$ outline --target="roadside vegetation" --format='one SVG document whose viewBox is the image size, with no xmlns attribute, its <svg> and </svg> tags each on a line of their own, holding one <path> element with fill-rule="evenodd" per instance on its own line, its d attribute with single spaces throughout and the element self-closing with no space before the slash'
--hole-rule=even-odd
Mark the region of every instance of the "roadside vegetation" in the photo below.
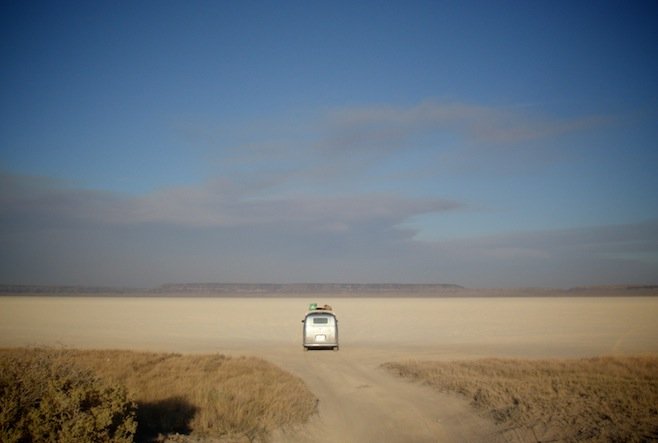
<svg viewBox="0 0 658 443">
<path fill-rule="evenodd" d="M 642 442 L 658 440 L 658 357 L 654 356 L 632 357 L 609 357 L 569 360 L 537 360 L 489 359 L 470 361 L 444 362 L 415 361 L 383 364 L 385 368 L 398 375 L 428 384 L 442 392 L 458 393 L 468 398 L 474 406 L 497 422 L 503 433 L 509 433 L 509 437 L 524 441 L 607 442 Z"/>
<path fill-rule="evenodd" d="M 317 400 L 300 379 L 261 359 L 249 357 L 230 357 L 222 355 L 189 355 L 118 351 L 49 350 L 40 349 L 0 349 L 0 442 L 93 441 L 102 442 L 155 441 L 170 438 L 184 442 L 186 435 L 191 439 L 210 439 L 225 441 L 266 441 L 269 433 L 274 429 L 305 422 L 316 410 Z"/>
</svg>

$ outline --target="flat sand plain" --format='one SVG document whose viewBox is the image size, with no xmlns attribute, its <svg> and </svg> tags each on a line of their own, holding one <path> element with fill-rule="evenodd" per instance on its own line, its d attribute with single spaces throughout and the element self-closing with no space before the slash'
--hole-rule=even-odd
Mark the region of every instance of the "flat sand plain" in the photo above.
<svg viewBox="0 0 658 443">
<path fill-rule="evenodd" d="M 492 423 L 475 414 L 464 400 L 397 379 L 378 367 L 381 363 L 408 359 L 447 360 L 493 357 L 540 358 L 658 353 L 658 297 L 418 298 L 346 298 L 311 295 L 307 297 L 283 298 L 98 297 L 0 297 L 0 347 L 43 346 L 89 349 L 126 349 L 188 353 L 222 353 L 232 355 L 253 355 L 265 358 L 301 377 L 319 398 L 319 413 L 308 426 L 273 437 L 277 441 L 432 442 L 443 441 L 495 441 L 499 438 Z M 339 319 L 341 351 L 303 351 L 301 344 L 301 321 L 309 302 L 331 303 Z"/>
</svg>

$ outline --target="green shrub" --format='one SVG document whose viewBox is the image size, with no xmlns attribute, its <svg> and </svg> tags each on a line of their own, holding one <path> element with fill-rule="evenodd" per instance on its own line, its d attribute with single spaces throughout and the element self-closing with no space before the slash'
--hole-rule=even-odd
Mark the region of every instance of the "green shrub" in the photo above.
<svg viewBox="0 0 658 443">
<path fill-rule="evenodd" d="M 102 381 L 90 371 L 81 369 L 58 357 L 56 352 L 41 351 L 4 354 L 0 362 L 0 442 L 72 442 L 76 441 L 95 442 L 131 442 L 137 426 L 135 419 L 135 405 L 128 400 L 125 388 Z"/>
</svg>

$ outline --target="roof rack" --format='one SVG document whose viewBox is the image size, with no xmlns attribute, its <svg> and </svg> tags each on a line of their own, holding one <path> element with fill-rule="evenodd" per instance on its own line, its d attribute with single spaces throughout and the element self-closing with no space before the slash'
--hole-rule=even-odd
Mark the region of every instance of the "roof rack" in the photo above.
<svg viewBox="0 0 658 443">
<path fill-rule="evenodd" d="M 309 311 L 314 311 L 318 310 L 331 311 L 333 310 L 331 306 L 326 304 L 320 306 L 319 307 L 317 303 L 310 303 L 309 306 Z"/>
</svg>

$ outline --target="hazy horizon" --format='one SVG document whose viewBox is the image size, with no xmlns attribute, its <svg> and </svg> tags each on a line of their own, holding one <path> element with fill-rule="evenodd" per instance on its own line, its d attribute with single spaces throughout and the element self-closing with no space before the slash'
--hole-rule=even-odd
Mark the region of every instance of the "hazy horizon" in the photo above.
<svg viewBox="0 0 658 443">
<path fill-rule="evenodd" d="M 584 2 L 334 2 L 330 3 L 120 2 L 6 2 L 0 7 L 2 72 L 0 86 L 0 283 L 152 288 L 169 282 L 307 282 L 450 283 L 472 288 L 551 287 L 622 284 L 658 284 L 658 101 L 658 6 L 650 2 L 588 4 Z"/>
<path fill-rule="evenodd" d="M 411 297 L 532 297 L 591 296 L 608 297 L 641 297 L 658 295 L 658 285 L 630 283 L 623 283 L 607 285 L 584 285 L 569 287 L 529 286 L 505 287 L 469 287 L 452 283 L 409 283 L 381 282 L 377 283 L 357 282 L 264 282 L 252 283 L 230 282 L 170 282 L 148 287 L 124 286 L 120 285 L 104 286 L 29 284 L 30 283 L 6 284 L 0 281 L 0 293 L 9 296 L 15 295 L 44 296 L 70 295 L 81 296 L 109 295 L 126 296 L 145 294 L 168 296 L 192 296 L 265 298 L 274 297 L 283 298 L 290 297 L 295 298 L 316 295 L 320 297 L 404 298 Z"/>
</svg>

